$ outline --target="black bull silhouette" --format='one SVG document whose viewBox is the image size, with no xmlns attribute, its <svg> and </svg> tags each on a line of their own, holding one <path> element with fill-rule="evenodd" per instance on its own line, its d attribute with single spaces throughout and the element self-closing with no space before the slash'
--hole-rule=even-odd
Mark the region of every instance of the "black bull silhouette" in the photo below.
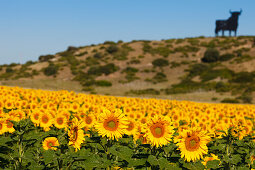
<svg viewBox="0 0 255 170">
<path fill-rule="evenodd" d="M 230 11 L 231 17 L 230 17 L 226 20 L 216 20 L 216 25 L 215 32 L 216 36 L 218 36 L 218 32 L 221 31 L 222 31 L 222 36 L 224 36 L 224 32 L 225 30 L 229 31 L 229 36 L 231 36 L 231 31 L 234 31 L 236 37 L 236 33 L 238 25 L 238 18 L 241 13 L 242 13 L 242 9 L 238 12 L 231 12 L 231 9 Z"/>
</svg>

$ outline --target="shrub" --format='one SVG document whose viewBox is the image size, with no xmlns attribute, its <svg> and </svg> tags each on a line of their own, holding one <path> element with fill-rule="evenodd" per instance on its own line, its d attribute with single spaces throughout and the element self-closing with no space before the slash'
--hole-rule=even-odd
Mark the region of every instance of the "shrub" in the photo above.
<svg viewBox="0 0 255 170">
<path fill-rule="evenodd" d="M 158 83 L 162 82 L 167 81 L 167 77 L 164 73 L 160 72 L 156 73 L 157 74 L 153 77 L 153 81 L 154 83 Z"/>
<path fill-rule="evenodd" d="M 40 62 L 44 62 L 49 60 L 55 57 L 53 56 L 55 55 L 41 55 L 40 57 L 39 55 L 39 60 Z"/>
<path fill-rule="evenodd" d="M 111 54 L 112 54 L 118 51 L 118 47 L 115 45 L 110 45 L 107 49 L 106 47 L 106 51 Z"/>
<path fill-rule="evenodd" d="M 102 54 L 98 52 L 99 53 L 95 53 L 93 57 L 98 59 L 103 58 L 103 55 Z"/>
<path fill-rule="evenodd" d="M 72 52 L 78 49 L 78 48 L 73 46 L 69 46 L 67 49 L 68 52 Z"/>
<path fill-rule="evenodd" d="M 125 72 L 125 73 L 130 74 L 138 72 L 139 70 L 133 67 L 129 67 L 125 68 L 122 72 L 122 73 Z"/>
<path fill-rule="evenodd" d="M 240 72 L 239 74 L 238 72 L 232 80 L 232 82 L 239 83 L 249 83 L 253 82 L 255 74 L 254 76 L 254 73 L 244 72 Z"/>
<path fill-rule="evenodd" d="M 96 66 L 90 67 L 89 71 L 88 69 L 88 74 L 97 75 L 99 76 L 103 74 L 108 75 L 118 70 L 119 68 L 112 63 L 108 63 L 110 64 L 107 64 L 103 66 Z"/>
<path fill-rule="evenodd" d="M 98 59 L 90 57 L 87 57 L 85 61 L 85 64 L 88 66 L 90 66 L 99 64 Z"/>
<path fill-rule="evenodd" d="M 238 103 L 240 102 L 236 99 L 226 98 L 222 100 L 221 103 Z"/>
<path fill-rule="evenodd" d="M 162 67 L 170 65 L 169 64 L 168 60 L 160 58 L 159 59 L 155 59 L 152 63 L 154 67 Z"/>
<path fill-rule="evenodd" d="M 227 61 L 235 57 L 235 55 L 233 54 L 228 53 L 224 54 L 219 57 L 219 61 Z"/>
<path fill-rule="evenodd" d="M 147 94 L 155 95 L 159 95 L 161 93 L 159 91 L 152 88 L 147 88 L 149 89 L 137 90 L 130 90 L 127 94 L 131 93 L 132 94 L 140 95 Z"/>
<path fill-rule="evenodd" d="M 58 70 L 58 67 L 52 63 L 50 63 L 48 67 L 46 67 L 43 71 L 46 76 L 56 75 Z"/>
<path fill-rule="evenodd" d="M 5 71 L 7 73 L 11 73 L 15 71 L 11 68 L 11 67 L 7 67 Z"/>
<path fill-rule="evenodd" d="M 98 86 L 108 87 L 113 85 L 112 84 L 112 83 L 106 80 L 99 80 L 94 83 Z"/>
<path fill-rule="evenodd" d="M 108 44 L 113 45 L 117 44 L 113 41 L 106 41 L 102 44 Z"/>
<path fill-rule="evenodd" d="M 206 50 L 202 59 L 201 58 L 202 62 L 206 62 L 210 63 L 211 62 L 215 62 L 219 60 L 219 55 L 220 57 L 219 52 L 218 50 L 213 48 L 210 48 Z"/>
</svg>

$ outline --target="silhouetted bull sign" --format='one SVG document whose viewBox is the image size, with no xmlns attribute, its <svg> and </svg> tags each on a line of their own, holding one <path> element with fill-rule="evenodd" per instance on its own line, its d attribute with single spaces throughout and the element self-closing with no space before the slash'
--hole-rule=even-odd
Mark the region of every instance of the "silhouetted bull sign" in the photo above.
<svg viewBox="0 0 255 170">
<path fill-rule="evenodd" d="M 231 36 L 231 31 L 234 31 L 236 37 L 236 33 L 238 25 L 238 16 L 242 13 L 242 9 L 241 8 L 240 12 L 231 12 L 231 10 L 229 11 L 231 15 L 231 17 L 226 20 L 216 20 L 216 25 L 215 32 L 216 36 L 218 36 L 218 32 L 221 31 L 222 31 L 222 36 L 224 36 L 224 32 L 225 30 L 229 31 L 229 36 Z"/>
</svg>

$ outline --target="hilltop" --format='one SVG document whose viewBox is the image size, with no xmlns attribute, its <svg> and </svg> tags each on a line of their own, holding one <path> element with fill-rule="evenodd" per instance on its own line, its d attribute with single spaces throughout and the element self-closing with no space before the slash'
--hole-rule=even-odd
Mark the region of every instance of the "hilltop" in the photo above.
<svg viewBox="0 0 255 170">
<path fill-rule="evenodd" d="M 251 103 L 255 103 L 255 37 L 249 36 L 241 36 L 239 37 L 203 37 L 179 39 L 170 39 L 158 41 L 137 41 L 127 42 L 119 41 L 117 42 L 107 41 L 102 44 L 78 47 L 70 47 L 65 51 L 57 53 L 53 55 L 41 55 L 36 62 L 29 61 L 24 64 L 0 65 L 0 85 L 16 86 L 54 90 L 60 90 L 62 89 L 88 93 L 119 96 L 136 96 L 162 98 L 208 102 Z"/>
</svg>

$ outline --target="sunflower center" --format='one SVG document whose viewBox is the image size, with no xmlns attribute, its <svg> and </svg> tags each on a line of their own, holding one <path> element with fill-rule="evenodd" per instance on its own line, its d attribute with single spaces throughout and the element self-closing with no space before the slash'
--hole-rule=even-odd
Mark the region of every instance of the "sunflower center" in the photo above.
<svg viewBox="0 0 255 170">
<path fill-rule="evenodd" d="M 47 116 L 43 116 L 42 121 L 43 123 L 47 123 L 49 119 L 48 118 Z"/>
<path fill-rule="evenodd" d="M 87 124 L 91 124 L 92 120 L 90 117 L 86 117 L 86 120 L 85 120 Z"/>
<path fill-rule="evenodd" d="M 0 123 L 0 130 L 1 130 L 3 126 L 2 127 L 2 123 Z"/>
<path fill-rule="evenodd" d="M 106 130 L 115 131 L 118 127 L 118 120 L 115 118 L 110 118 L 104 122 L 104 127 Z"/>
<path fill-rule="evenodd" d="M 113 128 L 117 127 L 116 126 L 116 123 L 113 121 L 109 121 L 108 123 L 108 127 Z"/>
<path fill-rule="evenodd" d="M 58 124 L 62 125 L 63 123 L 63 118 L 58 118 L 57 121 Z"/>
<path fill-rule="evenodd" d="M 53 146 L 53 143 L 51 142 L 49 142 L 48 146 L 51 147 Z"/>
<path fill-rule="evenodd" d="M 7 127 L 10 128 L 14 127 L 13 126 L 13 125 L 9 120 L 7 123 Z"/>
<path fill-rule="evenodd" d="M 159 135 L 162 133 L 162 129 L 160 127 L 156 127 L 158 128 L 155 128 L 155 132 L 158 136 Z"/>
<path fill-rule="evenodd" d="M 152 135 L 156 138 L 161 138 L 164 134 L 165 131 L 164 126 L 163 124 L 158 123 L 153 125 L 150 127 L 150 128 Z"/>
<path fill-rule="evenodd" d="M 187 138 L 186 137 L 185 143 L 186 149 L 189 151 L 195 151 L 199 148 L 200 144 L 199 146 L 200 138 L 197 136 L 192 136 Z"/>
<path fill-rule="evenodd" d="M 35 115 L 34 116 L 35 120 L 38 120 L 39 119 L 39 115 L 37 114 Z"/>
</svg>

